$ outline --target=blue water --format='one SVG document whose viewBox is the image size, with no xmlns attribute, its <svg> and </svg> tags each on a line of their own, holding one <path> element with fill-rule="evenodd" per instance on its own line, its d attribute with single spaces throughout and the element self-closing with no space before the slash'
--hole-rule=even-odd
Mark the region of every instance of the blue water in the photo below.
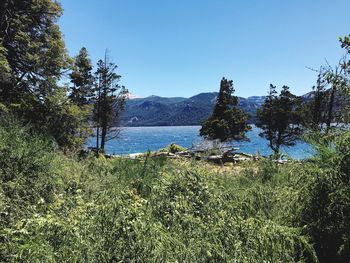
<svg viewBox="0 0 350 263">
<path fill-rule="evenodd" d="M 128 127 L 122 128 L 120 138 L 113 140 L 107 142 L 105 151 L 110 154 L 125 154 L 145 152 L 148 150 L 154 151 L 163 148 L 172 143 L 178 144 L 187 148 L 191 147 L 193 143 L 199 142 L 201 139 L 199 132 L 200 126 L 168 126 L 164 127 Z M 251 154 L 271 155 L 272 151 L 269 148 L 265 139 L 259 136 L 260 129 L 254 126 L 253 126 L 251 131 L 247 132 L 247 136 L 251 141 L 235 142 L 232 144 L 240 149 L 239 151 Z M 282 151 L 291 157 L 297 159 L 302 159 L 312 155 L 312 150 L 311 146 L 301 141 L 299 141 L 295 146 L 282 148 Z M 95 146 L 95 138 L 90 138 L 88 141 L 87 146 Z"/>
</svg>

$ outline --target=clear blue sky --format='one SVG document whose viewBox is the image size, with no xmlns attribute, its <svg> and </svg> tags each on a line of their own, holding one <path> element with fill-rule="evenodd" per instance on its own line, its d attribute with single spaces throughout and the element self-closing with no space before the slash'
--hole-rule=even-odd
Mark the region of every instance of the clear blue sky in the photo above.
<svg viewBox="0 0 350 263">
<path fill-rule="evenodd" d="M 103 56 L 105 48 L 109 49 L 113 61 L 119 66 L 118 73 L 122 75 L 121 83 L 133 93 L 140 96 L 156 95 L 165 96 L 181 96 L 188 97 L 204 91 L 218 91 L 220 79 L 224 76 L 234 81 L 237 96 L 266 95 L 270 83 L 290 86 L 293 92 L 300 95 L 309 91 L 315 82 L 316 75 L 305 66 L 317 68 L 327 59 L 334 65 L 344 52 L 340 47 L 338 37 L 350 34 L 350 0 L 161 0 L 60 0 L 65 12 L 59 21 L 70 55 L 75 55 L 83 45 L 87 48 L 94 62 Z"/>
</svg>

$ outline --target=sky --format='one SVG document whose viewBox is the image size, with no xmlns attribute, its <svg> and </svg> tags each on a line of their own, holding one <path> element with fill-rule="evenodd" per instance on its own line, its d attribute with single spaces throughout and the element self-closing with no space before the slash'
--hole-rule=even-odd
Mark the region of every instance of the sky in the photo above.
<svg viewBox="0 0 350 263">
<path fill-rule="evenodd" d="M 64 12 L 59 22 L 70 55 L 75 56 L 81 47 L 86 47 L 94 64 L 102 57 L 107 48 L 111 58 L 118 66 L 117 72 L 122 76 L 120 83 L 132 93 L 141 97 L 152 95 L 168 97 L 189 97 L 202 92 L 218 91 L 221 78 L 225 77 L 234 81 L 235 95 L 244 97 L 267 94 L 270 83 L 279 86 L 288 85 L 293 93 L 300 95 L 309 92 L 316 81 L 316 73 L 308 68 L 318 68 L 327 61 L 334 66 L 344 53 L 337 38 L 350 34 L 350 0 L 73 0 L 60 0 Z"/>
</svg>

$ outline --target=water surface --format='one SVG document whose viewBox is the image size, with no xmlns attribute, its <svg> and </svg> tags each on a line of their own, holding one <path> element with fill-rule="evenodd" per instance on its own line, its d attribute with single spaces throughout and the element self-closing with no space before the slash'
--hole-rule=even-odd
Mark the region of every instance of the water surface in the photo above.
<svg viewBox="0 0 350 263">
<path fill-rule="evenodd" d="M 108 141 L 106 145 L 106 152 L 110 154 L 126 154 L 144 152 L 148 150 L 155 151 L 165 147 L 170 144 L 173 143 L 189 148 L 195 143 L 200 141 L 199 130 L 201 126 L 165 126 L 160 127 L 127 127 L 123 128 L 119 139 Z M 232 143 L 241 150 L 240 151 L 245 153 L 267 155 L 271 154 L 272 152 L 268 146 L 268 141 L 259 136 L 260 129 L 254 126 L 253 126 L 251 131 L 247 132 L 247 136 L 251 141 L 236 142 Z M 302 159 L 312 155 L 312 150 L 311 146 L 300 140 L 295 146 L 289 148 L 285 147 L 281 151 L 296 159 Z M 91 137 L 88 141 L 87 146 L 95 146 L 95 138 Z"/>
</svg>

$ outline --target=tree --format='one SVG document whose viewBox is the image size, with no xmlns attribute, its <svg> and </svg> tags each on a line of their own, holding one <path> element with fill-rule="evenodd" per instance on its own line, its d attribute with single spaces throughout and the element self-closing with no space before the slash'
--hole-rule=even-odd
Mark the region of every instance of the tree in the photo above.
<svg viewBox="0 0 350 263">
<path fill-rule="evenodd" d="M 0 57 L 2 66 L 5 70 L 1 73 L 0 94 L 0 100 L 7 103 L 20 103 L 29 96 L 32 102 L 40 103 L 44 102 L 47 94 L 57 87 L 55 84 L 61 76 L 63 70 L 68 68 L 70 60 L 65 47 L 59 27 L 56 23 L 63 11 L 57 1 L 49 0 L 36 1 L 24 0 L 6 0 L 2 2 L 3 7 L 0 19 Z"/>
<path fill-rule="evenodd" d="M 350 123 L 350 61 L 349 57 L 345 57 L 343 61 L 342 66 L 344 70 L 345 82 L 345 84 L 343 88 L 343 92 L 345 99 L 345 103 L 343 104 L 347 105 L 343 108 L 342 122 L 348 124 Z M 342 38 L 340 38 L 341 46 L 343 49 L 344 47 L 346 51 L 348 56 L 350 55 L 350 35 L 349 35 Z"/>
<path fill-rule="evenodd" d="M 83 142 L 76 138 L 79 130 L 79 126 L 82 115 L 81 109 L 68 100 L 67 88 L 59 84 L 60 80 L 71 64 L 71 60 L 66 51 L 64 42 L 57 21 L 62 13 L 61 5 L 56 1 L 52 0 L 33 1 L 29 0 L 3 0 L 0 5 L 0 102 L 13 112 L 17 114 L 26 122 L 30 123 L 47 136 L 54 138 L 60 147 L 76 147 Z"/>
<path fill-rule="evenodd" d="M 330 130 L 332 121 L 337 121 L 335 120 L 340 119 L 340 118 L 341 117 L 336 115 L 341 115 L 341 112 L 337 114 L 335 114 L 335 105 L 337 101 L 337 97 L 335 96 L 341 97 L 344 91 L 347 86 L 347 82 L 346 77 L 344 74 L 345 73 L 345 69 L 342 65 L 344 60 L 343 58 L 339 63 L 339 64 L 334 67 L 331 67 L 328 63 L 328 66 L 324 74 L 324 77 L 326 81 L 330 86 L 329 93 L 329 97 L 327 114 L 326 121 L 326 129 L 327 133 Z"/>
<path fill-rule="evenodd" d="M 86 120 L 87 116 L 91 114 L 91 106 L 87 109 L 83 109 L 71 102 L 67 96 L 68 88 L 63 88 L 63 87 L 56 90 L 49 95 L 45 104 L 45 109 L 40 112 L 36 110 L 38 118 L 39 118 L 44 120 L 39 127 L 45 136 L 52 136 L 63 151 L 66 152 L 73 150 L 79 150 L 83 145 L 88 135 L 90 135 L 90 129 Z"/>
<path fill-rule="evenodd" d="M 245 138 L 245 134 L 251 127 L 247 125 L 248 115 L 238 108 L 238 98 L 232 95 L 234 92 L 233 81 L 222 78 L 220 85 L 220 89 L 218 97 L 212 115 L 204 122 L 200 131 L 200 135 L 208 139 L 213 140 L 219 139 L 222 142 L 231 140 L 236 139 L 241 139 Z"/>
<path fill-rule="evenodd" d="M 339 39 L 341 43 L 341 47 L 345 49 L 348 55 L 349 53 L 350 55 L 350 35 L 349 35 Z M 350 60 L 347 60 L 343 65 L 343 66 L 346 70 L 349 75 L 350 73 Z"/>
<path fill-rule="evenodd" d="M 73 85 L 70 89 L 69 97 L 71 102 L 79 107 L 80 113 L 80 119 L 78 122 L 78 136 L 83 142 L 91 133 L 91 128 L 89 122 L 91 116 L 92 108 L 92 101 L 94 94 L 94 77 L 92 73 L 92 66 L 87 49 L 84 46 L 79 52 L 79 54 L 75 57 L 72 71 L 69 76 Z"/>
<path fill-rule="evenodd" d="M 96 86 L 96 99 L 94 107 L 94 119 L 96 126 L 96 144 L 97 152 L 101 151 L 104 152 L 105 144 L 107 141 L 117 137 L 120 131 L 117 127 L 120 116 L 125 107 L 128 91 L 125 87 L 117 84 L 121 77 L 115 71 L 117 67 L 114 63 L 110 62 L 107 56 L 107 52 L 106 51 L 104 60 L 99 60 L 97 66 L 96 77 L 97 81 Z"/>
<path fill-rule="evenodd" d="M 313 91 L 311 93 L 311 99 L 305 102 L 303 106 L 303 125 L 312 131 L 322 132 L 323 126 L 326 122 L 326 118 L 328 99 L 328 93 L 326 89 L 327 84 L 323 76 L 324 74 L 324 69 L 322 66 L 318 72 L 317 84 L 313 87 Z"/>
<path fill-rule="evenodd" d="M 262 106 L 257 112 L 257 126 L 263 130 L 259 135 L 266 138 L 269 142 L 269 147 L 273 150 L 275 154 L 278 154 L 282 145 L 289 146 L 293 146 L 301 134 L 302 133 L 301 124 L 302 120 L 300 108 L 301 102 L 300 98 L 292 94 L 287 86 L 283 86 L 280 95 L 277 97 L 276 86 L 270 85 L 269 93 Z"/>
<path fill-rule="evenodd" d="M 94 78 L 92 74 L 92 65 L 87 50 L 84 46 L 79 52 L 79 54 L 75 58 L 74 62 L 73 69 L 70 75 L 71 83 L 73 83 L 73 88 L 72 86 L 70 96 L 71 101 L 81 107 L 87 105 L 90 101 L 93 96 L 94 89 L 93 91 Z"/>
</svg>

